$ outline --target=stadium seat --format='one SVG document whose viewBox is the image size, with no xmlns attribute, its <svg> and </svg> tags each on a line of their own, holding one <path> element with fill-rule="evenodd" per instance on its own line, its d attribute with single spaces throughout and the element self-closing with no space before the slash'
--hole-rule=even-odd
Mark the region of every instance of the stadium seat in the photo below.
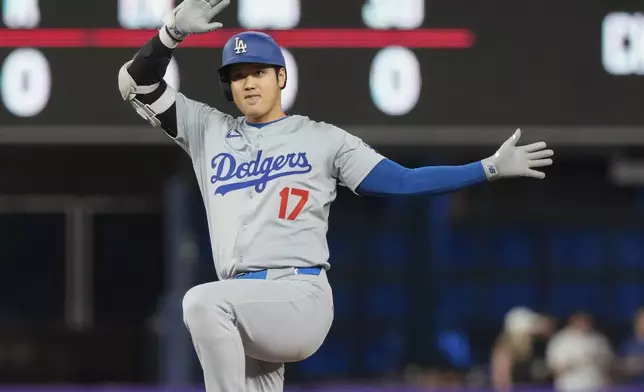
<svg viewBox="0 0 644 392">
<path fill-rule="evenodd" d="M 607 287 L 601 283 L 581 283 L 571 282 L 569 283 L 557 283 L 551 286 L 548 291 L 547 312 L 558 317 L 567 317 L 573 312 L 579 310 L 584 310 L 596 315 L 606 315 L 610 310 L 612 305 Z"/>
<path fill-rule="evenodd" d="M 614 318 L 620 323 L 630 323 L 634 314 L 640 307 L 644 306 L 644 287 L 638 283 L 621 283 L 616 286 L 615 291 L 615 295 Z"/>
<path fill-rule="evenodd" d="M 472 363 L 472 352 L 468 337 L 466 334 L 457 330 L 444 330 L 436 334 L 436 345 L 441 355 L 452 367 L 460 369 L 468 369 Z"/>
<path fill-rule="evenodd" d="M 548 242 L 548 260 L 550 268 L 555 270 L 566 269 L 579 269 L 583 270 L 598 269 L 602 268 L 604 264 L 605 258 L 604 240 L 602 234 L 599 230 L 563 230 L 551 231 Z"/>
<path fill-rule="evenodd" d="M 355 265 L 355 259 L 352 255 L 349 242 L 349 238 L 340 233 L 334 232 L 333 234 L 329 233 L 328 238 L 328 243 L 330 255 L 330 263 L 332 264 L 334 271 L 343 271 L 352 267 Z"/>
<path fill-rule="evenodd" d="M 634 230 L 629 230 L 619 233 L 614 239 L 612 248 L 614 259 L 618 267 L 641 270 L 644 270 L 644 234 L 642 231 Z"/>
<path fill-rule="evenodd" d="M 339 319 L 355 317 L 354 308 L 354 302 L 351 284 L 343 281 L 333 281 L 333 295 L 334 303 L 335 317 Z"/>
<path fill-rule="evenodd" d="M 404 351 L 404 341 L 405 331 L 393 329 L 390 329 L 374 336 L 369 339 L 365 354 L 363 358 L 365 367 L 368 373 L 381 376 L 398 370 L 400 364 L 403 359 Z"/>
<path fill-rule="evenodd" d="M 437 296 L 437 304 L 434 317 L 437 328 L 443 328 L 455 326 L 463 327 L 480 311 L 481 307 L 480 299 L 481 297 L 479 291 L 474 284 L 464 283 L 466 284 L 450 285 L 445 287 Z"/>
<path fill-rule="evenodd" d="M 496 263 L 498 266 L 506 268 L 530 268 L 534 266 L 536 249 L 534 241 L 534 236 L 527 232 L 516 229 L 502 230 L 495 237 L 495 251 L 491 261 Z"/>
<path fill-rule="evenodd" d="M 485 241 L 481 232 L 470 228 L 455 228 L 453 232 L 451 248 L 451 257 L 444 261 L 448 264 L 443 267 L 449 270 L 475 267 L 480 266 L 485 257 L 483 253 Z"/>
<path fill-rule="evenodd" d="M 383 283 L 366 288 L 365 305 L 365 311 L 368 318 L 376 320 L 401 320 L 407 316 L 407 311 L 408 303 L 407 299 L 408 295 L 404 284 Z"/>
<path fill-rule="evenodd" d="M 394 268 L 399 269 L 407 268 L 409 264 L 413 261 L 409 254 L 410 247 L 406 244 L 407 237 L 406 233 L 402 232 L 378 231 L 371 235 L 368 247 L 365 250 L 368 256 L 369 264 L 373 266 L 376 265 L 390 269 Z"/>
<path fill-rule="evenodd" d="M 349 373 L 352 360 L 352 351 L 351 339 L 331 334 L 320 348 L 314 355 L 295 365 L 305 376 L 312 378 L 335 378 L 346 377 Z"/>
<path fill-rule="evenodd" d="M 482 305 L 487 309 L 483 315 L 491 322 L 497 322 L 503 319 L 508 310 L 516 306 L 526 306 L 534 309 L 538 307 L 538 289 L 536 285 L 528 282 L 517 282 L 515 283 L 497 283 L 488 285 L 485 291 L 486 303 Z"/>
<path fill-rule="evenodd" d="M 614 319 L 620 323 L 630 323 L 633 315 L 637 309 L 644 305 L 644 288 L 639 282 L 644 272 L 644 232 L 634 229 L 627 229 L 619 233 L 614 237 L 611 260 L 613 264 L 612 267 L 617 269 L 617 275 L 621 280 L 617 281 L 614 292 Z"/>
</svg>

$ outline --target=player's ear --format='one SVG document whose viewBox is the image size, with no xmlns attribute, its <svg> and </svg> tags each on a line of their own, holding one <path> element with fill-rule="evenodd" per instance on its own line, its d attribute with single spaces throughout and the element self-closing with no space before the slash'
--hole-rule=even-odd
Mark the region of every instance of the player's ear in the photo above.
<svg viewBox="0 0 644 392">
<path fill-rule="evenodd" d="M 283 89 L 285 87 L 286 81 L 286 72 L 284 68 L 278 68 L 277 71 L 278 84 L 280 88 L 281 89 Z"/>
</svg>

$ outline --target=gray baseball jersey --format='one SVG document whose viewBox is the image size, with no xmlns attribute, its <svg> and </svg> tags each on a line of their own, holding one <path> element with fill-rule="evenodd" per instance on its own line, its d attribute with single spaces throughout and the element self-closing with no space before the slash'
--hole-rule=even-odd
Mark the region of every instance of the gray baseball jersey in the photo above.
<svg viewBox="0 0 644 392">
<path fill-rule="evenodd" d="M 177 111 L 178 133 L 174 139 L 190 156 L 205 205 L 215 268 L 219 279 L 228 279 L 239 273 L 270 268 L 320 266 L 329 269 L 329 252 L 326 238 L 330 205 L 336 199 L 336 185 L 343 185 L 354 191 L 366 176 L 384 157 L 368 146 L 359 138 L 335 126 L 301 116 L 293 115 L 259 128 L 247 124 L 244 117 L 235 118 L 177 93 L 176 107 Z"/>
</svg>

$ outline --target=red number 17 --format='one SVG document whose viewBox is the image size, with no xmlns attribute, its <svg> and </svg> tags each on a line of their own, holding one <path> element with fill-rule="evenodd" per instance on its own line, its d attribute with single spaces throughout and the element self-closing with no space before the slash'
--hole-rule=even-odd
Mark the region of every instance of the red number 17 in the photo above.
<svg viewBox="0 0 644 392">
<path fill-rule="evenodd" d="M 279 219 L 295 220 L 302 210 L 304 206 L 308 200 L 309 196 L 309 191 L 300 189 L 286 187 L 279 193 L 281 197 L 281 201 L 279 213 Z M 289 196 L 289 194 L 301 198 L 291 213 L 286 218 L 286 213 Z"/>
</svg>

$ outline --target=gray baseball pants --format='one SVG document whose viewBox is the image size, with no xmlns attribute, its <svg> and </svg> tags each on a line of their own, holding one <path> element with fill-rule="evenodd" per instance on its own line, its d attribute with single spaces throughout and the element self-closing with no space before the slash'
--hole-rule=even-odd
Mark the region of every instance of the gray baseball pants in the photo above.
<svg viewBox="0 0 644 392">
<path fill-rule="evenodd" d="M 207 392 L 282 392 L 284 383 L 284 363 L 302 361 L 317 351 L 327 336 L 333 320 L 333 305 L 332 292 L 324 270 L 318 275 L 295 275 L 293 268 L 278 270 L 270 270 L 265 280 L 245 279 L 234 279 L 202 284 L 189 290 L 183 298 L 183 317 L 190 334 L 202 368 Z"/>
</svg>

